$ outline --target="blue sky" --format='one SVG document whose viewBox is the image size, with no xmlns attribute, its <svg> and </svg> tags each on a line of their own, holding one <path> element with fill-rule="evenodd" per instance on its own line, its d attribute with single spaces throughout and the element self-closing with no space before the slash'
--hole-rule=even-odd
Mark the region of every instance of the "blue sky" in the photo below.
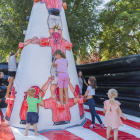
<svg viewBox="0 0 140 140">
<path fill-rule="evenodd" d="M 98 6 L 98 9 L 103 9 L 104 8 L 104 4 L 105 4 L 110 1 L 112 0 L 104 0 L 104 3 L 102 5 Z"/>
<path fill-rule="evenodd" d="M 111 0 L 104 0 L 105 2 L 106 3 L 110 1 Z"/>
</svg>

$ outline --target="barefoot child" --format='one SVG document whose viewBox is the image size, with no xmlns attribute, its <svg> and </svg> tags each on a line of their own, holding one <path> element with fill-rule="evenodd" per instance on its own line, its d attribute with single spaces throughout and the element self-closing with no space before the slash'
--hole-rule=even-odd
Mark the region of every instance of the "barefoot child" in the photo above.
<svg viewBox="0 0 140 140">
<path fill-rule="evenodd" d="M 67 69 L 68 65 L 68 60 L 67 60 L 65 55 L 62 51 L 58 49 L 59 50 L 57 50 L 54 52 L 55 58 L 53 62 L 53 66 L 56 67 L 57 65 L 58 80 L 58 84 L 59 90 L 60 102 L 62 106 L 63 104 L 63 91 L 65 92 L 66 106 L 68 103 L 68 97 L 69 99 L 68 94 L 68 84 L 69 80 L 68 67 Z"/>
<path fill-rule="evenodd" d="M 41 103 L 41 96 L 39 93 L 39 101 L 36 97 L 35 99 L 34 96 L 36 92 L 34 88 L 30 88 L 27 93 L 27 100 L 26 98 L 28 105 L 28 110 L 26 116 L 27 125 L 26 123 L 25 133 L 24 136 L 27 136 L 28 134 L 28 130 L 30 126 L 31 123 L 33 123 L 33 126 L 35 131 L 35 135 L 39 135 L 39 134 L 37 130 L 38 117 L 37 108 L 37 104 Z"/>
<path fill-rule="evenodd" d="M 104 103 L 104 108 L 103 110 L 105 114 L 104 122 L 103 122 L 106 126 L 107 124 L 107 139 L 110 139 L 112 136 L 110 134 L 112 128 L 114 128 L 114 140 L 118 140 L 118 127 L 123 126 L 123 124 L 120 118 L 120 114 L 125 121 L 127 119 L 123 114 L 120 108 L 120 103 L 114 99 L 118 96 L 118 94 L 117 90 L 113 89 L 110 89 L 107 94 L 108 94 L 109 100 L 106 100 Z"/>
<path fill-rule="evenodd" d="M 85 94 L 84 97 L 86 97 L 86 98 L 88 102 L 89 108 L 91 113 L 92 119 L 92 125 L 90 125 L 91 130 L 93 128 L 95 128 L 95 116 L 99 122 L 100 123 L 102 128 L 104 127 L 104 126 L 101 119 L 100 118 L 100 117 L 97 113 L 95 109 L 95 102 L 93 98 L 93 95 L 95 95 L 96 83 L 96 81 L 95 77 L 90 77 L 88 81 L 88 83 L 89 85 Z"/>
</svg>

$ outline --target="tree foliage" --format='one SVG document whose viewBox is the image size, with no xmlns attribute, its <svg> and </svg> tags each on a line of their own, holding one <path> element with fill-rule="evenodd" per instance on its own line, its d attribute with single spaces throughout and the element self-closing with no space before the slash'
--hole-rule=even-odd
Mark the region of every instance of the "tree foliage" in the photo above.
<svg viewBox="0 0 140 140">
<path fill-rule="evenodd" d="M 77 62 L 78 65 L 83 64 L 89 63 L 100 62 L 101 61 L 98 55 L 98 53 L 92 53 L 90 54 L 85 56 L 84 58 L 79 56 Z"/>
<path fill-rule="evenodd" d="M 10 51 L 17 51 L 19 42 L 23 42 L 24 38 L 23 31 L 27 29 L 28 22 L 26 21 L 26 17 L 30 15 L 33 3 L 33 1 L 31 0 L 1 0 L 0 7 L 0 55 L 6 56 L 8 55 Z M 86 54 L 86 48 L 87 46 L 91 41 L 96 32 L 96 19 L 95 10 L 96 6 L 100 4 L 102 0 L 65 0 L 67 4 L 68 9 L 66 11 L 66 15 L 71 41 L 74 45 L 73 50 L 75 58 L 77 58 L 79 54 L 78 52 L 80 52 L 78 50 L 82 49 L 81 54 L 82 55 Z M 4 59 L 1 59 L 0 61 L 5 61 L 5 57 Z"/>
<path fill-rule="evenodd" d="M 100 27 L 100 31 L 97 38 L 98 42 L 100 39 L 100 44 L 99 48 L 100 52 L 100 56 L 102 56 L 102 60 L 106 60 L 119 57 L 131 55 L 135 54 L 140 53 L 140 6 L 140 1 L 138 0 L 111 0 L 102 11 L 99 15 L 98 22 L 99 23 L 100 23 L 99 29 Z"/>
<path fill-rule="evenodd" d="M 30 14 L 32 5 L 32 1 L 26 0 L 2 0 L 0 6 L 0 51 L 1 49 L 0 54 L 1 56 L 1 53 L 6 56 L 8 55 L 10 51 L 17 51 L 19 42 L 22 41 L 23 41 L 24 38 L 23 31 L 24 30 L 27 28 L 26 16 Z M 5 60 L 0 60 L 3 61 Z"/>
</svg>

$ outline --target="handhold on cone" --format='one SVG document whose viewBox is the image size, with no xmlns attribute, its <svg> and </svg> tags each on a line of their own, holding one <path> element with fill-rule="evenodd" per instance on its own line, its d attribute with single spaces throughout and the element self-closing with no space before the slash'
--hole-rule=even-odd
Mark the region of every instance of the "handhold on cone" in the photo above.
<svg viewBox="0 0 140 140">
<path fill-rule="evenodd" d="M 62 4 L 62 5 L 65 11 L 67 9 L 67 5 L 66 2 Z"/>
<path fill-rule="evenodd" d="M 24 43 L 22 43 L 20 42 L 18 47 L 20 48 L 18 49 L 23 49 L 24 47 Z"/>
<path fill-rule="evenodd" d="M 29 21 L 30 17 L 31 16 L 27 16 L 26 20 Z"/>
<path fill-rule="evenodd" d="M 80 98 L 79 97 L 78 103 L 81 104 L 85 103 L 86 99 Z"/>
<path fill-rule="evenodd" d="M 14 103 L 14 99 L 8 98 L 6 98 L 5 103 L 9 104 L 13 104 Z"/>
<path fill-rule="evenodd" d="M 83 104 L 83 99 L 81 98 L 79 98 L 78 102 L 79 104 Z"/>
<path fill-rule="evenodd" d="M 37 2 L 35 3 L 42 1 L 40 0 L 33 0 L 35 2 Z"/>
<path fill-rule="evenodd" d="M 65 49 L 69 50 L 70 51 L 73 46 L 74 45 L 70 42 L 67 42 L 66 40 L 65 45 Z"/>
<path fill-rule="evenodd" d="M 46 38 L 41 37 L 40 40 L 40 46 L 49 46 L 49 40 L 50 39 Z"/>
</svg>

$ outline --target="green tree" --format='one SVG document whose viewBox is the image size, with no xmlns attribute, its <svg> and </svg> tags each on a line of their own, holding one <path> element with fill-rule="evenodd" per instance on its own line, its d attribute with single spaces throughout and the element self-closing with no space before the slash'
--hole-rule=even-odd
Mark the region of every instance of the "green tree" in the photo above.
<svg viewBox="0 0 140 140">
<path fill-rule="evenodd" d="M 98 22 L 100 23 L 99 28 L 100 26 L 100 31 L 97 38 L 95 39 L 100 40 L 99 51 L 101 57 L 102 55 L 102 60 L 106 60 L 114 58 L 126 56 L 135 54 L 140 53 L 140 6 L 140 1 L 138 0 L 112 0 L 108 3 L 107 3 L 105 7 L 99 15 Z"/>
<path fill-rule="evenodd" d="M 72 42 L 74 47 L 73 46 L 74 57 L 77 58 L 79 54 L 79 50 L 82 50 L 80 55 L 85 56 L 83 55 L 87 53 L 86 49 L 88 45 L 92 40 L 92 39 L 96 32 L 96 17 L 95 10 L 98 5 L 103 1 L 101 0 L 65 0 L 67 4 L 68 9 L 66 11 L 66 16 L 70 35 L 71 41 Z M 1 0 L 0 9 L 0 54 L 1 56 L 1 52 L 6 56 L 8 55 L 10 51 L 17 51 L 19 42 L 23 42 L 24 38 L 23 31 L 27 29 L 28 22 L 26 21 L 26 17 L 30 15 L 33 3 L 33 1 L 31 0 Z M 0 60 L 1 61 L 5 59 Z"/>
<path fill-rule="evenodd" d="M 0 6 L 0 42 L 0 55 L 5 55 L 5 57 L 10 53 L 8 52 L 12 51 L 16 52 L 18 48 L 18 45 L 21 40 L 22 42 L 24 38 L 23 31 L 24 30 L 28 27 L 27 26 L 26 16 L 30 14 L 32 5 L 32 1 L 26 0 L 2 0 Z M 0 60 L 1 61 L 5 61 L 5 58 L 4 60 Z"/>
</svg>

